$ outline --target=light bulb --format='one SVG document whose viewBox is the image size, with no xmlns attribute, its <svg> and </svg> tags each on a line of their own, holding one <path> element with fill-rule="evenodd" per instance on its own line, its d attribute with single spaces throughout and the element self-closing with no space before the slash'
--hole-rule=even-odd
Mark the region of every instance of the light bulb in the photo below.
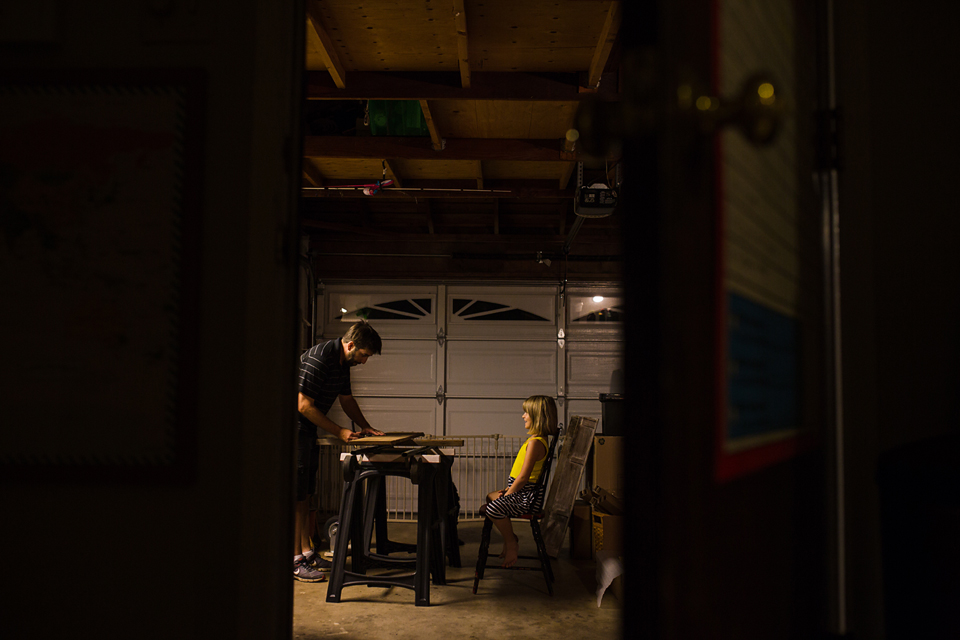
<svg viewBox="0 0 960 640">
<path fill-rule="evenodd" d="M 597 295 L 592 298 L 593 302 L 598 303 L 602 302 L 604 300 L 603 296 L 602 296 Z"/>
</svg>

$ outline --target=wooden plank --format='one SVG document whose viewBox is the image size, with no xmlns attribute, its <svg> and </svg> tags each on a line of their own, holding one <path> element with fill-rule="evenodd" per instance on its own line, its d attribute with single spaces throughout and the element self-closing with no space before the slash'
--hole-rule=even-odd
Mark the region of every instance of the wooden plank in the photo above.
<svg viewBox="0 0 960 640">
<path fill-rule="evenodd" d="M 394 180 L 394 184 L 399 188 L 403 187 L 401 175 L 396 169 L 396 163 L 387 159 L 383 159 L 386 175 L 390 179 Z"/>
<path fill-rule="evenodd" d="M 575 162 L 568 162 L 564 167 L 563 172 L 560 179 L 559 186 L 560 189 L 566 189 L 577 163 Z"/>
<path fill-rule="evenodd" d="M 302 160 L 302 168 L 303 174 L 312 187 L 320 187 L 324 186 L 325 182 L 323 175 L 310 159 L 306 158 Z"/>
<path fill-rule="evenodd" d="M 365 435 L 356 440 L 351 441 L 349 444 L 357 446 L 388 445 L 397 445 L 403 443 L 412 443 L 416 438 L 424 436 L 424 432 L 385 432 L 383 436 L 369 435 Z"/>
<path fill-rule="evenodd" d="M 482 161 L 478 160 L 476 162 L 476 181 L 478 189 L 484 189 L 484 176 L 483 172 Z"/>
<path fill-rule="evenodd" d="M 561 162 L 559 139 L 473 139 L 455 138 L 447 139 L 443 151 L 434 151 L 430 138 L 404 137 L 385 137 L 305 136 L 303 146 L 303 156 L 314 158 L 367 158 L 455 160 L 505 160 L 531 162 Z"/>
<path fill-rule="evenodd" d="M 386 188 L 374 197 L 380 200 L 417 198 L 422 199 L 499 199 L 503 198 L 518 199 L 573 199 L 575 190 L 567 189 L 558 190 L 552 189 L 509 188 L 502 189 L 492 188 L 481 190 L 469 188 L 449 188 L 438 182 L 436 186 L 428 188 L 408 186 L 401 189 Z M 360 187 L 339 188 L 331 185 L 317 188 L 302 188 L 300 197 L 309 198 L 361 199 L 371 197 L 363 194 Z"/>
<path fill-rule="evenodd" d="M 321 17 L 321 9 L 318 0 L 307 0 L 307 11 L 308 19 L 320 42 L 320 52 L 331 78 L 337 87 L 342 89 L 346 86 L 345 71 L 332 39 L 324 28 Z"/>
<path fill-rule="evenodd" d="M 351 71 L 349 87 L 338 87 L 325 71 L 307 71 L 306 76 L 305 98 L 315 100 L 355 100 L 359 99 L 404 100 L 480 100 L 578 102 L 588 97 L 579 91 L 580 81 L 577 73 L 543 73 L 472 71 L 469 89 L 462 87 L 459 75 L 455 72 L 385 72 Z M 615 100 L 619 98 L 615 74 L 609 74 L 611 79 L 604 78 L 599 93 L 607 100 Z"/>
<path fill-rule="evenodd" d="M 590 64 L 587 83 L 588 87 L 596 87 L 600 83 L 601 75 L 608 60 L 620 26 L 621 18 L 621 8 L 619 0 L 614 0 L 611 4 L 598 41 L 596 50 Z"/>
<path fill-rule="evenodd" d="M 471 77 L 469 55 L 466 13 L 463 0 L 454 0 L 454 14 L 457 37 L 458 57 L 458 62 L 461 80 L 461 86 L 468 89 L 471 85 Z"/>
<path fill-rule="evenodd" d="M 553 557 L 557 557 L 563 542 L 569 520 L 579 489 L 587 458 L 589 454 L 597 424 L 597 418 L 572 416 L 564 434 L 555 472 L 549 489 L 544 511 L 546 515 L 542 525 L 543 538 L 548 554 Z"/>
<path fill-rule="evenodd" d="M 427 100 L 424 99 L 419 101 L 424 118 L 429 132 L 434 151 L 442 150 L 444 145 L 442 137 L 434 120 Z"/>
</svg>

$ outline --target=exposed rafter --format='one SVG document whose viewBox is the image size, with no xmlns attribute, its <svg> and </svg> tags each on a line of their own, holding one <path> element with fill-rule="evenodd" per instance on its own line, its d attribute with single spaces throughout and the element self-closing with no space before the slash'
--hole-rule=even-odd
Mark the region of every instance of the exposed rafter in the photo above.
<svg viewBox="0 0 960 640">
<path fill-rule="evenodd" d="M 484 181 L 483 174 L 482 161 L 478 160 L 476 162 L 476 180 L 478 189 L 484 189 Z"/>
<path fill-rule="evenodd" d="M 343 89 L 346 85 L 345 72 L 332 39 L 326 31 L 322 23 L 320 6 L 318 0 L 307 0 L 307 10 L 308 20 L 319 40 L 321 54 L 330 76 L 337 87 Z"/>
<path fill-rule="evenodd" d="M 471 86 L 471 74 L 470 70 L 467 27 L 466 13 L 463 0 L 454 0 L 454 16 L 457 35 L 458 55 L 459 68 L 462 88 L 468 88 Z"/>
<path fill-rule="evenodd" d="M 580 79 L 578 73 L 472 72 L 470 88 L 463 88 L 458 72 L 376 72 L 350 71 L 350 87 L 339 87 L 326 72 L 310 71 L 306 75 L 305 98 L 314 100 L 394 99 L 401 100 L 484 100 L 533 101 L 580 101 L 594 96 L 580 92 Z M 607 100 L 618 99 L 616 73 L 607 73 L 598 91 Z"/>
<path fill-rule="evenodd" d="M 423 99 L 419 101 L 426 124 L 429 131 L 434 151 L 438 151 L 443 148 L 444 144 L 442 137 L 433 119 L 427 100 Z"/>
<path fill-rule="evenodd" d="M 516 161 L 563 162 L 568 159 L 561 157 L 560 140 L 550 139 L 490 139 L 470 138 L 446 139 L 443 151 L 434 151 L 431 140 L 427 138 L 409 137 L 365 136 L 354 137 L 344 136 L 308 136 L 304 138 L 303 151 L 305 157 L 328 158 L 408 159 L 429 160 L 433 159 L 454 160 L 511 160 Z"/>
<path fill-rule="evenodd" d="M 567 162 L 564 166 L 562 175 L 561 176 L 559 186 L 560 189 L 565 189 L 567 185 L 576 166 L 576 162 Z"/>
<path fill-rule="evenodd" d="M 323 176 L 319 169 L 308 159 L 305 158 L 302 163 L 302 170 L 304 177 L 313 187 L 321 187 L 325 186 L 325 181 Z"/>
<path fill-rule="evenodd" d="M 617 36 L 621 20 L 621 8 L 620 1 L 614 0 L 611 4 L 595 51 L 589 68 L 587 82 L 587 87 L 597 87 L 601 80 L 601 76 L 609 58 L 612 48 Z"/>
<path fill-rule="evenodd" d="M 301 198 L 333 198 L 340 199 L 357 198 L 361 199 L 372 197 L 382 200 L 399 199 L 471 199 L 524 199 L 528 200 L 553 199 L 573 199 L 574 190 L 532 189 L 467 189 L 435 187 L 409 187 L 397 188 L 391 187 L 383 189 L 376 196 L 366 196 L 360 187 L 325 186 L 317 188 L 301 188 Z"/>
<path fill-rule="evenodd" d="M 387 177 L 394 180 L 394 184 L 398 187 L 403 187 L 402 178 L 397 171 L 394 163 L 387 159 L 383 159 Z"/>
</svg>

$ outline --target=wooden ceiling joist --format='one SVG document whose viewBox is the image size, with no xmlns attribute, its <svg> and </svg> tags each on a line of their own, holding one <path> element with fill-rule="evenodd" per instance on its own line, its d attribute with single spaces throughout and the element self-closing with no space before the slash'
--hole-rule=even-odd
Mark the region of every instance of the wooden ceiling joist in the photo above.
<svg viewBox="0 0 960 640">
<path fill-rule="evenodd" d="M 569 181 L 576 166 L 576 162 L 567 162 L 564 166 L 562 175 L 561 176 L 559 186 L 560 189 L 565 189 Z"/>
<path fill-rule="evenodd" d="M 346 85 L 345 72 L 335 47 L 331 38 L 323 26 L 321 18 L 321 10 L 318 0 L 307 0 L 307 10 L 308 20 L 320 42 L 320 52 L 330 76 L 336 87 L 343 89 Z"/>
<path fill-rule="evenodd" d="M 325 181 L 323 176 L 319 169 L 308 159 L 304 159 L 302 162 L 302 170 L 304 178 L 314 187 L 321 187 L 325 186 Z"/>
<path fill-rule="evenodd" d="M 454 0 L 454 11 L 455 25 L 457 34 L 458 60 L 462 88 L 470 88 L 471 84 L 471 75 L 469 61 L 469 55 L 466 13 L 464 5 L 464 0 Z"/>
<path fill-rule="evenodd" d="M 385 169 L 386 175 L 388 178 L 393 180 L 396 187 L 403 187 L 402 179 L 400 175 L 397 171 L 394 163 L 387 159 L 382 159 Z"/>
<path fill-rule="evenodd" d="M 591 62 L 588 74 L 588 87 L 597 87 L 601 80 L 601 76 L 609 58 L 612 48 L 617 36 L 621 20 L 621 8 L 619 0 L 614 0 L 611 4 Z"/>
<path fill-rule="evenodd" d="M 484 181 L 483 174 L 482 161 L 478 160 L 476 162 L 476 181 L 478 189 L 484 189 Z"/>
<path fill-rule="evenodd" d="M 575 191 L 568 189 L 561 190 L 545 189 L 457 189 L 406 187 L 402 188 L 386 187 L 374 196 L 363 195 L 362 188 L 352 187 L 348 188 L 331 186 L 316 188 L 302 188 L 300 197 L 309 198 L 333 198 L 337 199 L 360 198 L 374 198 L 385 200 L 400 198 L 407 199 L 415 198 L 420 199 L 524 199 L 528 200 L 551 199 L 572 199 Z"/>
<path fill-rule="evenodd" d="M 426 137 L 350 136 L 305 136 L 303 147 L 304 156 L 311 158 L 346 158 L 432 160 L 493 160 L 543 162 L 561 162 L 565 160 L 560 154 L 560 140 L 550 139 L 496 139 L 462 138 L 446 139 L 444 149 L 438 152 L 433 149 L 432 140 Z"/>
<path fill-rule="evenodd" d="M 594 96 L 580 92 L 580 76 L 576 73 L 471 72 L 470 88 L 463 88 L 458 72 L 373 72 L 351 71 L 349 88 L 336 85 L 327 72 L 307 71 L 305 98 L 313 100 L 493 100 L 518 101 L 580 101 Z M 597 92 L 607 100 L 618 99 L 616 73 L 606 73 Z"/>
<path fill-rule="evenodd" d="M 427 100 L 421 98 L 420 103 L 421 109 L 428 129 L 433 147 L 434 151 L 439 151 L 443 149 L 444 143 L 439 131 L 433 119 Z"/>
</svg>

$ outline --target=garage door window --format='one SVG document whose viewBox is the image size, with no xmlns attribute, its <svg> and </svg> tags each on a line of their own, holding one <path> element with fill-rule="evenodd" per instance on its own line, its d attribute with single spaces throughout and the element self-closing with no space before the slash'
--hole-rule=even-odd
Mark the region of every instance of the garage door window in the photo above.
<svg viewBox="0 0 960 640">
<path fill-rule="evenodd" d="M 452 309 L 455 317 L 468 321 L 518 321 L 541 322 L 552 322 L 549 319 L 522 309 L 498 303 L 475 299 L 454 298 L 452 302 Z"/>
<path fill-rule="evenodd" d="M 336 316 L 336 320 L 343 322 L 351 322 L 357 319 L 378 320 L 408 320 L 415 321 L 424 319 L 432 314 L 432 300 L 428 298 L 417 298 L 415 299 L 405 299 L 382 302 L 352 310 L 341 308 L 342 315 Z"/>
</svg>

